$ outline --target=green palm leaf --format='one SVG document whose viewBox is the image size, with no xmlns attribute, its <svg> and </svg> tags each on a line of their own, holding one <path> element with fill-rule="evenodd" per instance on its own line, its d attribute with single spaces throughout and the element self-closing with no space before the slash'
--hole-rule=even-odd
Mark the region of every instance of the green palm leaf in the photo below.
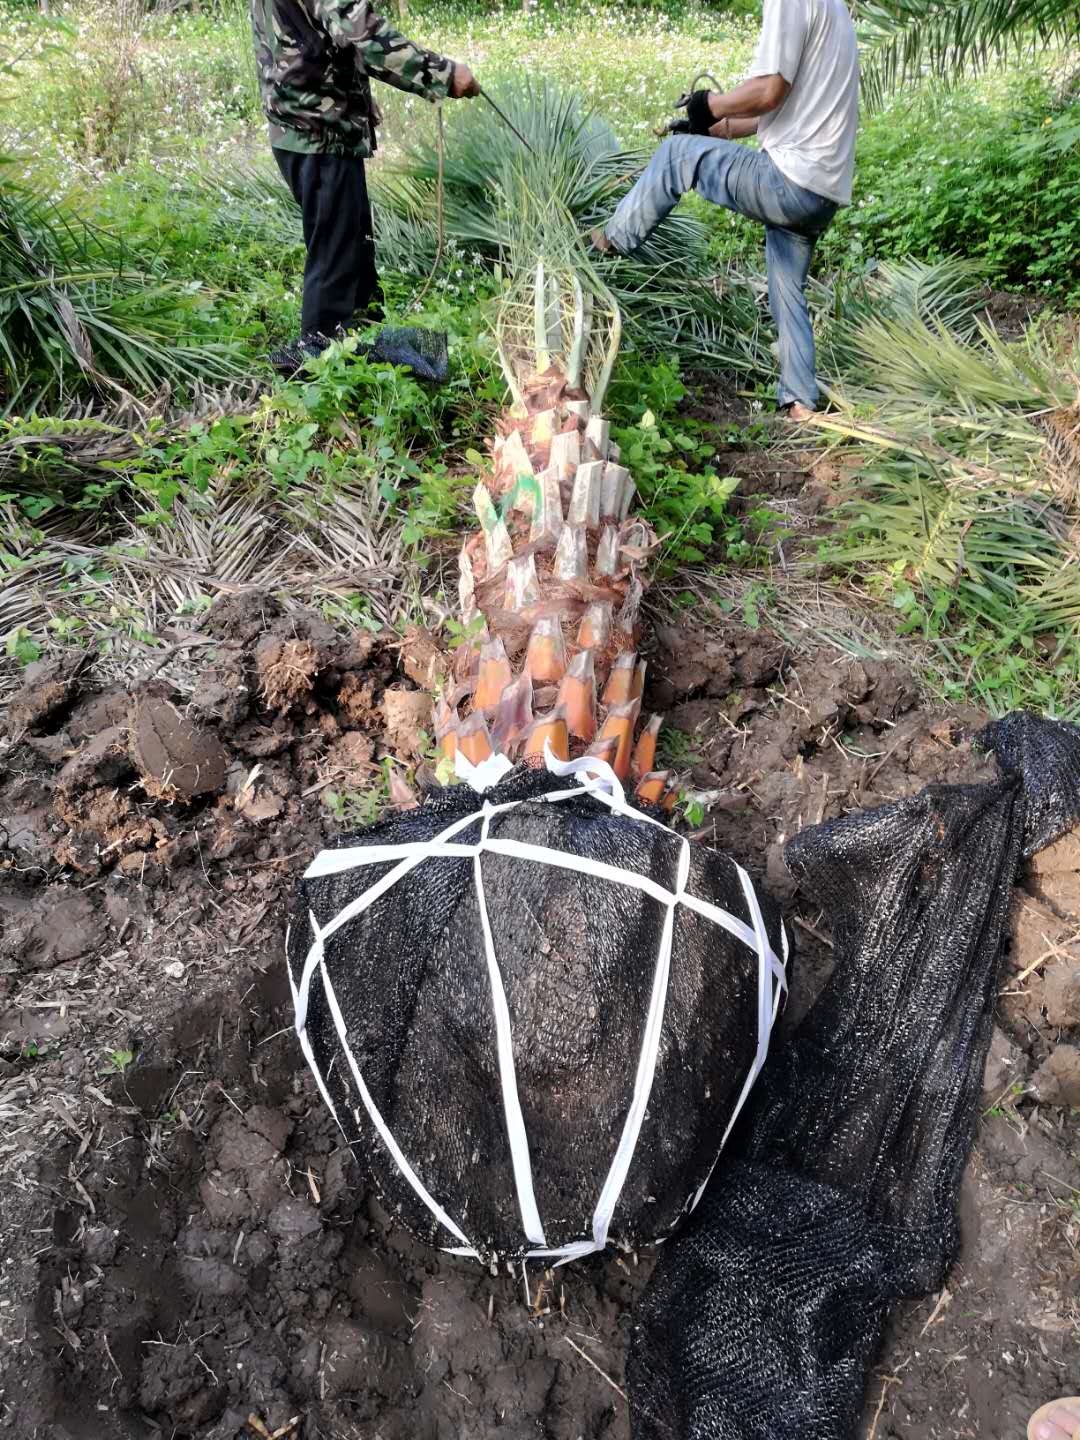
<svg viewBox="0 0 1080 1440">
<path fill-rule="evenodd" d="M 241 373 L 241 356 L 236 345 L 207 338 L 197 288 L 174 285 L 157 272 L 154 262 L 140 264 L 126 249 L 122 241 L 26 188 L 0 178 L 0 408 L 8 410 L 33 390 L 39 402 L 87 389 L 149 391 L 166 384 L 184 386 L 197 379 L 224 382 Z"/>
<path fill-rule="evenodd" d="M 862 55 L 862 87 L 867 103 L 876 107 L 901 86 L 930 75 L 947 80 L 979 69 L 1013 49 L 1045 44 L 1056 38 L 1067 40 L 1080 36 L 1080 9 L 1075 0 L 860 0 L 857 11 Z"/>
<path fill-rule="evenodd" d="M 443 192 L 443 216 L 446 239 L 462 250 L 506 267 L 530 195 L 542 197 L 548 235 L 556 224 L 574 233 L 579 243 L 608 218 L 648 160 L 648 152 L 623 150 L 610 126 L 590 109 L 582 97 L 547 80 L 526 80 L 500 88 L 498 102 L 530 143 L 529 153 L 488 106 L 478 105 L 454 110 L 446 122 Z M 691 365 L 709 362 L 746 370 L 750 362 L 739 338 L 742 325 L 753 318 L 758 304 L 751 293 L 736 294 L 708 283 L 707 230 L 696 218 L 677 210 L 633 257 L 604 261 L 601 274 L 623 317 L 628 340 L 639 348 L 680 350 Z M 417 143 L 402 161 L 372 177 L 380 254 L 391 267 L 420 276 L 428 272 L 436 248 L 439 160 L 434 139 Z"/>
</svg>

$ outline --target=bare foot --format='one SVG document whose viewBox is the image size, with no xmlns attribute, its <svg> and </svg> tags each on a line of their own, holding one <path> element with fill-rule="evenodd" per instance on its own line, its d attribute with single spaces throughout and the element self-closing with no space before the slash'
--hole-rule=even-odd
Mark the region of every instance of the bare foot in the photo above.
<svg viewBox="0 0 1080 1440">
<path fill-rule="evenodd" d="M 605 254 L 617 253 L 612 243 L 602 229 L 594 229 L 591 233 L 591 241 L 593 248 Z"/>
<path fill-rule="evenodd" d="M 1042 1407 L 1032 1416 L 1028 1426 L 1028 1440 L 1077 1440 L 1080 1435 L 1080 1397 L 1063 1397 Z"/>
</svg>

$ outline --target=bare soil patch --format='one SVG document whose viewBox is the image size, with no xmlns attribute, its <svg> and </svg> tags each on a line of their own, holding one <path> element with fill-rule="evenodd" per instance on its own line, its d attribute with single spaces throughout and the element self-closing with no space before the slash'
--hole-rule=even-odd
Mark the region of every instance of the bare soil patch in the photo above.
<svg viewBox="0 0 1080 1440">
<path fill-rule="evenodd" d="M 649 1272 L 646 1255 L 542 1271 L 492 1277 L 471 1263 L 418 1247 L 379 1207 L 318 1096 L 294 1039 L 283 955 L 285 905 L 294 880 L 333 823 L 321 799 L 327 785 L 363 791 L 386 753 L 414 762 L 423 701 L 408 675 L 423 667 L 425 643 L 340 635 L 313 614 L 284 615 L 271 599 L 248 594 L 212 611 L 183 691 L 154 678 L 123 690 L 97 683 L 84 656 L 41 669 L 8 708 L 0 785 L 0 1143 L 3 1161 L 0 1411 L 13 1434 L 43 1440 L 132 1440 L 136 1437 L 467 1440 L 627 1440 L 630 1426 L 619 1386 L 634 1298 Z M 1039 859 L 1016 896 L 1017 937 L 1003 969 L 1001 1023 L 987 1077 L 986 1111 L 963 1193 L 965 1252 L 944 1293 L 897 1315 L 867 1402 L 866 1432 L 879 1440 L 1022 1434 L 1025 1416 L 1049 1395 L 1075 1387 L 1080 1223 L 1075 1055 L 1080 1033 L 1080 853 L 1071 839 Z M 981 715 L 921 709 L 912 679 L 893 662 L 856 661 L 831 651 L 793 655 L 767 629 L 663 627 L 655 634 L 650 699 L 683 734 L 677 763 L 713 802 L 700 838 L 729 850 L 783 902 L 800 950 L 788 1021 L 804 1011 L 829 969 L 828 918 L 794 888 L 780 859 L 783 840 L 801 826 L 907 794 L 932 781 L 976 780 L 990 770 L 969 744 Z"/>
</svg>

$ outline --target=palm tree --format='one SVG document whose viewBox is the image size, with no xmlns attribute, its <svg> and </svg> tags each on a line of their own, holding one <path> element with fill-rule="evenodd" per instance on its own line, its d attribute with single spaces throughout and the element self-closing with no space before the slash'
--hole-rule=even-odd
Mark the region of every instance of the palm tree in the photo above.
<svg viewBox="0 0 1080 1440">
<path fill-rule="evenodd" d="M 929 75 L 947 79 L 984 67 L 991 58 L 1023 46 L 1037 46 L 1080 38 L 1080 7 L 1075 0 L 858 0 L 856 9 L 862 47 L 864 93 L 872 105 L 880 104 L 888 93 L 913 80 Z"/>
<path fill-rule="evenodd" d="M 0 418 L 17 408 L 27 415 L 46 402 L 64 405 L 77 393 L 88 391 L 117 400 L 132 391 L 145 394 L 166 385 L 184 387 L 198 379 L 224 383 L 243 374 L 243 356 L 237 343 L 206 338 L 206 326 L 197 326 L 198 301 L 189 287 L 168 281 L 159 259 L 132 256 L 121 238 L 82 217 L 72 205 L 47 198 L 14 176 L 14 159 L 0 151 Z M 15 79 L 20 55 L 0 55 L 0 81 Z M 63 22 L 49 22 L 49 32 L 67 33 Z"/>
<path fill-rule="evenodd" d="M 622 781 L 633 775 L 639 800 L 674 804 L 666 773 L 653 771 L 660 723 L 656 716 L 638 734 L 645 668 L 637 653 L 642 582 L 638 568 L 656 541 L 648 525 L 629 516 L 636 490 L 600 411 L 623 329 L 620 308 L 586 253 L 572 215 L 543 188 L 531 192 L 524 167 L 509 194 L 512 210 L 507 248 L 510 280 L 501 300 L 496 327 L 499 354 L 513 401 L 496 426 L 490 473 L 482 476 L 472 496 L 479 529 L 463 546 L 459 558 L 459 639 L 451 676 L 436 706 L 436 732 L 444 758 L 480 763 L 495 754 L 540 760 L 548 746 L 558 760 L 587 752 L 606 758 Z"/>
<path fill-rule="evenodd" d="M 151 393 L 163 384 L 183 387 L 198 379 L 224 384 L 242 374 L 242 355 L 235 341 L 206 339 L 206 326 L 198 326 L 198 299 L 162 274 L 160 262 L 139 263 L 120 238 L 82 218 L 67 205 L 44 198 L 25 185 L 7 178 L 10 163 L 0 154 L 0 415 L 18 408 L 24 415 L 46 402 L 64 405 L 74 394 L 89 391 L 116 399 L 126 392 Z"/>
</svg>

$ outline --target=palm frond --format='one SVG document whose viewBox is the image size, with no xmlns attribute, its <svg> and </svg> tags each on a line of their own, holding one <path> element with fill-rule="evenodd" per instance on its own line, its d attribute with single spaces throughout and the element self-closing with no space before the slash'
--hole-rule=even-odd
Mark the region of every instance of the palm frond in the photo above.
<svg viewBox="0 0 1080 1440">
<path fill-rule="evenodd" d="M 1043 653 L 1048 639 L 1080 654 L 1080 529 L 1076 522 L 1078 488 L 1054 474 L 1065 448 L 1053 438 L 1075 412 L 1077 358 L 1064 331 L 1036 325 L 1020 341 L 1006 342 L 977 314 L 978 297 L 964 268 L 909 265 L 884 271 L 851 294 L 824 295 L 827 343 L 838 364 L 831 390 L 836 412 L 818 419 L 819 432 L 844 452 L 842 502 L 830 513 L 834 528 L 827 564 L 888 595 L 941 659 L 942 674 L 959 664 L 954 646 L 962 643 L 971 684 L 988 686 L 983 698 L 993 704 L 993 679 Z"/>
<path fill-rule="evenodd" d="M 817 320 L 819 363 L 822 373 L 840 382 L 857 377 L 873 359 L 864 354 L 864 328 L 878 322 L 916 326 L 941 325 L 958 340 L 966 341 L 974 334 L 979 306 L 977 267 L 967 262 L 952 259 L 932 264 L 914 260 L 879 264 L 869 276 L 847 281 L 811 281 L 808 296 Z"/>
<path fill-rule="evenodd" d="M 578 398 L 589 398 L 595 411 L 600 409 L 617 354 L 622 332 L 622 315 L 619 305 L 586 250 L 572 213 L 543 189 L 534 187 L 537 177 L 521 162 L 504 177 L 507 283 L 497 299 L 496 339 L 500 361 L 517 407 L 523 409 L 523 386 L 554 365 Z"/>
<path fill-rule="evenodd" d="M 985 67 L 992 60 L 1024 46 L 1043 45 L 1055 38 L 1070 40 L 1080 35 L 1080 9 L 1073 0 L 860 0 L 857 13 L 862 57 L 862 86 L 864 98 L 872 107 L 880 107 L 888 96 L 904 85 L 928 77 L 949 80 Z"/>
<path fill-rule="evenodd" d="M 274 593 L 286 606 L 334 605 L 347 622 L 351 603 L 363 596 L 368 614 L 385 626 L 399 623 L 417 607 L 419 581 L 402 538 L 402 520 L 379 492 L 378 477 L 328 486 L 313 477 L 297 481 L 284 495 L 267 482 L 221 473 L 202 494 L 189 491 L 175 501 L 168 524 L 147 528 L 137 507 L 108 513 L 72 510 L 61 505 L 30 525 L 13 502 L 0 503 L 0 523 L 6 539 L 0 554 L 0 654 L 6 638 L 24 629 L 39 640 L 53 630 L 98 648 L 102 676 L 122 676 L 162 636 L 220 596 L 252 589 Z M 181 665 L 168 676 L 182 689 L 190 688 L 193 673 Z"/>
<path fill-rule="evenodd" d="M 151 391 L 163 383 L 182 387 L 200 379 L 223 383 L 242 373 L 242 356 L 234 343 L 207 338 L 199 319 L 199 298 L 187 287 L 176 286 L 130 254 L 120 239 L 80 218 L 66 207 L 4 180 L 0 182 L 0 402 L 9 412 L 16 396 L 25 413 L 28 381 L 35 380 L 38 400 L 60 398 L 85 389 Z"/>
<path fill-rule="evenodd" d="M 189 202 L 202 207 L 212 205 L 214 229 L 235 238 L 252 236 L 269 245 L 290 246 L 303 244 L 301 213 L 292 195 L 273 163 L 244 162 L 214 169 L 201 168 L 174 181 L 172 193 L 180 205 Z"/>
<path fill-rule="evenodd" d="M 487 106 L 458 109 L 446 121 L 443 191 L 444 234 L 452 246 L 506 268 L 512 249 L 523 255 L 521 213 L 530 196 L 543 196 L 548 232 L 556 222 L 575 234 L 581 255 L 591 229 L 604 223 L 647 162 L 648 152 L 623 150 L 610 126 L 590 109 L 578 92 L 563 90 L 547 79 L 528 79 L 500 87 L 497 100 L 531 145 L 529 153 Z M 636 348 L 680 350 L 691 361 L 747 367 L 738 342 L 738 328 L 746 316 L 745 304 L 732 304 L 730 290 L 710 283 L 706 227 L 694 217 L 677 210 L 633 257 L 606 260 L 598 273 L 622 314 L 627 342 Z M 380 254 L 388 265 L 407 274 L 427 275 L 435 253 L 439 161 L 435 140 L 418 143 L 401 162 L 372 177 Z"/>
</svg>

